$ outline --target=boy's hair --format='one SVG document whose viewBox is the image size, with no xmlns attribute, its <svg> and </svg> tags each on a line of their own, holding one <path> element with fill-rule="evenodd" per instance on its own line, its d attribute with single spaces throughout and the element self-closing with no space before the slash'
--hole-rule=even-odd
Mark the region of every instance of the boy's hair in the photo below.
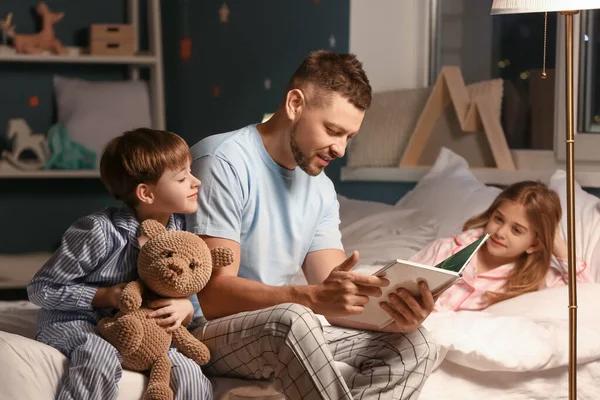
<svg viewBox="0 0 600 400">
<path fill-rule="evenodd" d="M 562 211 L 559 197 L 556 192 L 550 189 L 543 183 L 536 181 L 523 181 L 509 186 L 504 189 L 485 212 L 468 220 L 464 225 L 463 230 L 484 227 L 490 220 L 495 211 L 507 200 L 523 205 L 526 211 L 527 218 L 540 244 L 540 249 L 529 254 L 524 254 L 509 275 L 503 287 L 503 292 L 486 292 L 489 305 L 529 292 L 538 290 L 545 278 L 549 269 L 552 255 L 555 233 L 561 218 Z"/>
<path fill-rule="evenodd" d="M 319 50 L 310 53 L 303 61 L 291 78 L 286 89 L 286 93 L 294 89 L 312 89 L 309 105 L 316 106 L 321 106 L 327 102 L 330 94 L 334 92 L 339 94 L 360 110 L 365 110 L 370 107 L 372 96 L 372 89 L 361 63 L 354 54 L 339 54 L 323 50 Z"/>
<path fill-rule="evenodd" d="M 134 208 L 139 200 L 136 194 L 136 188 L 140 183 L 155 184 L 166 170 L 183 168 L 192 159 L 189 147 L 183 138 L 171 132 L 144 128 L 138 128 L 111 139 L 106 146 L 102 155 L 100 163 L 101 180 L 109 192 L 118 200 L 122 200 L 130 207 Z"/>
</svg>

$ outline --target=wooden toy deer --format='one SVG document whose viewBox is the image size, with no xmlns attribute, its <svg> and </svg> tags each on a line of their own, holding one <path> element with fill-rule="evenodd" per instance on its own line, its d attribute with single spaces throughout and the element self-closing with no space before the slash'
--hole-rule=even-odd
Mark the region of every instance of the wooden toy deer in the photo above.
<svg viewBox="0 0 600 400">
<path fill-rule="evenodd" d="M 42 20 L 42 30 L 34 34 L 12 34 L 13 44 L 17 53 L 28 54 L 40 54 L 45 51 L 49 51 L 57 54 L 64 55 L 68 53 L 65 48 L 55 36 L 53 25 L 64 17 L 64 12 L 52 12 L 44 2 L 40 2 L 35 7 L 36 11 Z"/>
</svg>

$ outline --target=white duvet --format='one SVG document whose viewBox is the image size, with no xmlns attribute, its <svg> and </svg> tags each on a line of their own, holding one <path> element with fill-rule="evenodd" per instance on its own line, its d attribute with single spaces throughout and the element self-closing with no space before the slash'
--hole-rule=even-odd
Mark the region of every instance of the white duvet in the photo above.
<svg viewBox="0 0 600 400">
<path fill-rule="evenodd" d="M 569 358 L 568 287 L 560 287 L 527 294 L 495 305 L 482 312 L 447 312 L 431 315 L 424 324 L 434 336 L 438 346 L 438 359 L 433 373 L 425 385 L 420 399 L 559 399 L 568 399 L 568 362 Z M 600 283 L 578 285 L 578 307 L 577 378 L 578 399 L 598 399 L 600 384 L 600 341 L 598 337 L 600 322 L 596 306 L 600 301 Z"/>
<path fill-rule="evenodd" d="M 567 287 L 560 287 L 527 294 L 495 305 L 482 312 L 472 312 L 466 311 L 434 313 L 423 324 L 434 336 L 439 348 L 438 365 L 443 360 L 481 371 L 505 371 L 520 372 L 546 370 L 568 365 L 569 354 L 568 345 L 569 332 Z M 578 285 L 578 342 L 577 355 L 578 365 L 600 360 L 600 343 L 597 332 L 600 332 L 600 319 L 595 309 L 600 300 L 600 283 Z"/>
</svg>

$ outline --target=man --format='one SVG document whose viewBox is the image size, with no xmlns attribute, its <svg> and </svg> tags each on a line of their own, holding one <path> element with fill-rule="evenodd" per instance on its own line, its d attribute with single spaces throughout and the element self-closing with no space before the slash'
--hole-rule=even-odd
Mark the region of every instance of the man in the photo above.
<svg viewBox="0 0 600 400">
<path fill-rule="evenodd" d="M 371 101 L 371 87 L 361 64 L 354 55 L 316 51 L 307 56 L 291 79 L 282 103 L 268 122 L 205 138 L 193 147 L 193 172 L 201 181 L 198 212 L 187 219 L 187 229 L 202 236 L 210 247 L 225 246 L 235 250 L 235 262 L 229 267 L 215 270 L 209 283 L 198 296 L 204 315 L 209 321 L 193 333 L 211 349 L 211 361 L 204 371 L 209 375 L 274 380 L 275 387 L 290 399 L 416 399 L 425 380 L 431 371 L 436 351 L 421 323 L 433 310 L 434 300 L 426 285 L 422 283 L 420 301 L 403 290 L 387 299 L 379 299 L 381 287 L 390 284 L 386 279 L 349 272 L 359 259 L 355 251 L 347 260 L 341 242 L 337 196 L 333 184 L 322 171 L 333 159 L 343 156 L 348 142 L 358 131 Z M 377 301 L 395 320 L 380 332 L 371 326 L 369 332 L 338 317 L 362 312 L 367 301 Z M 306 286 L 285 285 L 301 267 L 308 282 Z M 344 380 L 333 361 L 343 361 L 357 370 Z M 322 314 L 334 326 L 322 326 L 315 314 Z"/>
</svg>

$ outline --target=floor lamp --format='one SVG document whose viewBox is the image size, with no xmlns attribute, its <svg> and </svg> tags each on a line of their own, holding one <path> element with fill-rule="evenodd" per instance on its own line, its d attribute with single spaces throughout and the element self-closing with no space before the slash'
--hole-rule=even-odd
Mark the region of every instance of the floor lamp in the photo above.
<svg viewBox="0 0 600 400">
<path fill-rule="evenodd" d="M 543 12 L 558 12 L 565 17 L 565 51 L 566 63 L 565 73 L 566 95 L 565 99 L 566 141 L 567 199 L 567 228 L 569 288 L 569 399 L 576 400 L 577 338 L 577 305 L 575 251 L 574 186 L 574 116 L 573 93 L 573 18 L 580 10 L 595 9 L 600 8 L 600 0 L 493 0 L 491 15 Z"/>
</svg>

